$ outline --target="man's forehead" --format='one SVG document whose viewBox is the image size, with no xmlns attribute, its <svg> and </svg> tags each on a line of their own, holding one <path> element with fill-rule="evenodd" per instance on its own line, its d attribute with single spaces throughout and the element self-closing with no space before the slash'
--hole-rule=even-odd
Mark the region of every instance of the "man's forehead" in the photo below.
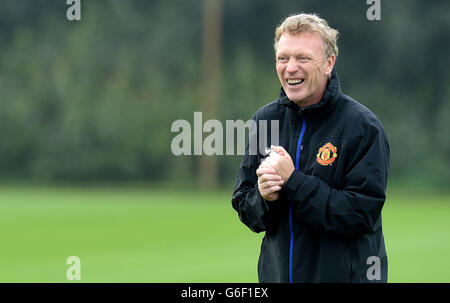
<svg viewBox="0 0 450 303">
<path fill-rule="evenodd" d="M 280 51 L 302 51 L 306 52 L 323 51 L 323 43 L 321 38 L 318 33 L 310 32 L 302 32 L 300 33 L 283 33 L 280 38 L 277 44 L 277 53 Z"/>
</svg>

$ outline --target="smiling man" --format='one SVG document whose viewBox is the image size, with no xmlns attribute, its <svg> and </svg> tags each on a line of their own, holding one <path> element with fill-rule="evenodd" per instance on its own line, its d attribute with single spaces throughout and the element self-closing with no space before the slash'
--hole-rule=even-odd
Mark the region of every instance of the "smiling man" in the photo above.
<svg viewBox="0 0 450 303">
<path fill-rule="evenodd" d="M 258 274 L 260 282 L 387 282 L 387 259 L 382 229 L 381 212 L 386 198 L 385 193 L 389 168 L 389 147 L 385 133 L 379 121 L 370 110 L 342 92 L 334 65 L 338 55 L 337 38 L 338 32 L 330 27 L 326 21 L 313 14 L 300 14 L 288 17 L 275 29 L 275 43 L 276 71 L 282 87 L 279 98 L 259 109 L 253 117 L 256 122 L 278 120 L 280 129 L 279 146 L 271 146 L 272 151 L 267 158 L 262 154 L 250 155 L 247 148 L 242 161 L 232 199 L 233 208 L 238 212 L 240 220 L 255 232 L 265 232 L 258 264 Z"/>
</svg>

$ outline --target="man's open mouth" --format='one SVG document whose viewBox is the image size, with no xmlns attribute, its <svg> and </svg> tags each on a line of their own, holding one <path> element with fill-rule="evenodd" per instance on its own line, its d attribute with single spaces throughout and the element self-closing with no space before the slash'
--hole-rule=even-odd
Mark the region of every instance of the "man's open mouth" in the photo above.
<svg viewBox="0 0 450 303">
<path fill-rule="evenodd" d="M 302 84 L 304 81 L 304 79 L 286 79 L 286 83 L 287 81 L 288 85 L 293 86 Z"/>
</svg>

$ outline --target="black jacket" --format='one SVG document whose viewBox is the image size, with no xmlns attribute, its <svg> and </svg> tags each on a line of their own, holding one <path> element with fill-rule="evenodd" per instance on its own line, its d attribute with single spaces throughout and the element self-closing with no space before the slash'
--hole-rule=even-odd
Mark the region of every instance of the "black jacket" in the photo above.
<svg viewBox="0 0 450 303">
<path fill-rule="evenodd" d="M 389 147 L 385 133 L 378 119 L 369 109 L 342 93 L 336 72 L 334 69 L 322 99 L 318 104 L 301 109 L 282 92 L 280 98 L 259 109 L 252 118 L 257 122 L 263 120 L 279 120 L 279 143 L 286 149 L 293 159 L 296 169 L 281 189 L 279 200 L 270 202 L 264 200 L 258 190 L 256 170 L 261 162 L 263 154 L 249 155 L 248 143 L 238 174 L 231 205 L 238 212 L 240 220 L 254 232 L 265 232 L 258 264 L 258 274 L 260 282 L 387 282 L 387 258 L 382 230 L 381 212 L 384 202 L 389 166 Z"/>
</svg>

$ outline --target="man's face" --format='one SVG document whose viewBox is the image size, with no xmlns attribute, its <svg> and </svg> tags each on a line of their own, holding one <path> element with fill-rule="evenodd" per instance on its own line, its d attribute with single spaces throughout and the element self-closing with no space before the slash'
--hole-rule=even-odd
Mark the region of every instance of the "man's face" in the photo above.
<svg viewBox="0 0 450 303">
<path fill-rule="evenodd" d="M 278 41 L 276 49 L 276 69 L 281 84 L 285 92 L 289 99 L 301 107 L 312 105 L 320 101 L 325 90 L 329 75 L 333 68 L 335 60 L 334 54 L 327 58 L 324 58 L 324 46 L 322 40 L 318 34 L 309 33 L 293 34 L 283 34 Z"/>
</svg>

